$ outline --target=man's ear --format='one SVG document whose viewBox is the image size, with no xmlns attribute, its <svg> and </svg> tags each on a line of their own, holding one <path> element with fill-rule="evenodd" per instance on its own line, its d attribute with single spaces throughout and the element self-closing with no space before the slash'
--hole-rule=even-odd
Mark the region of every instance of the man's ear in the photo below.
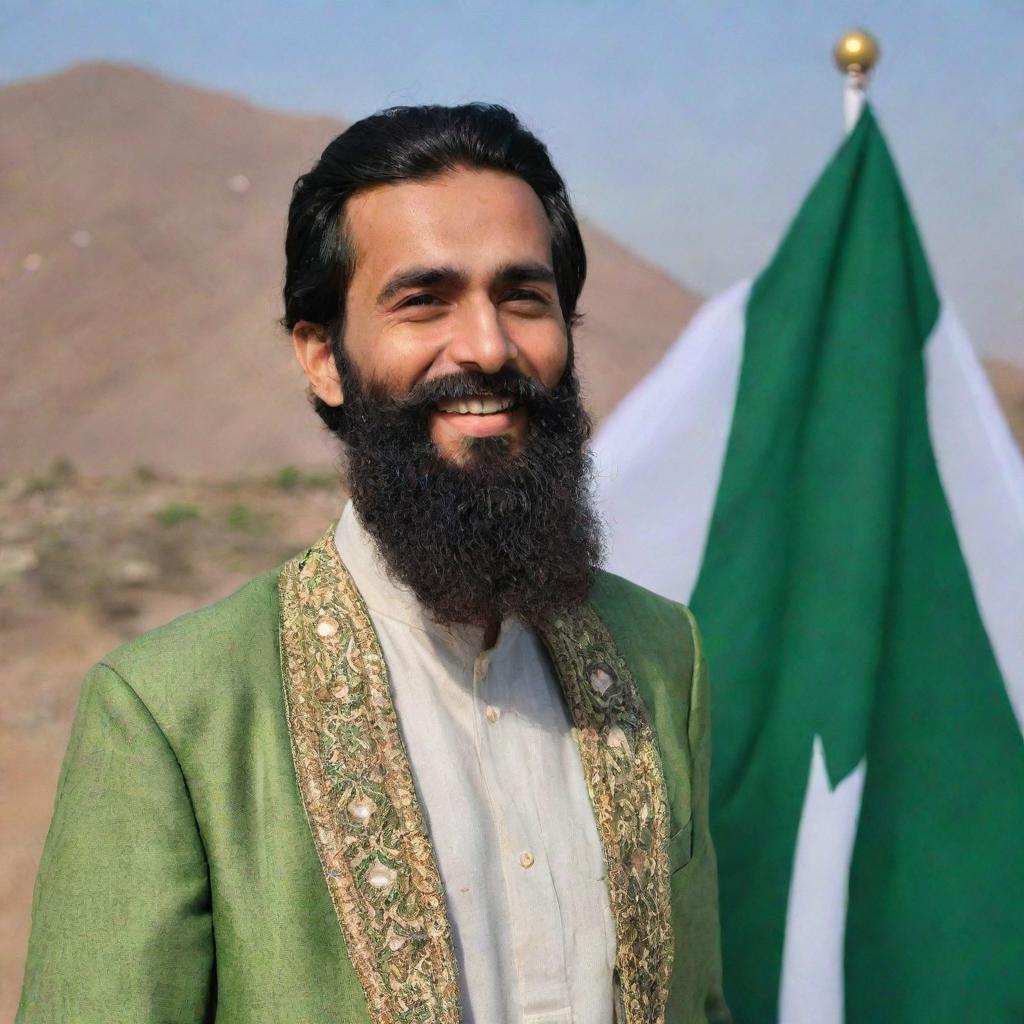
<svg viewBox="0 0 1024 1024">
<path fill-rule="evenodd" d="M 312 391 L 329 406 L 341 406 L 344 400 L 343 387 L 333 354 L 327 326 L 306 321 L 298 321 L 291 332 L 296 357 L 308 379 Z"/>
</svg>

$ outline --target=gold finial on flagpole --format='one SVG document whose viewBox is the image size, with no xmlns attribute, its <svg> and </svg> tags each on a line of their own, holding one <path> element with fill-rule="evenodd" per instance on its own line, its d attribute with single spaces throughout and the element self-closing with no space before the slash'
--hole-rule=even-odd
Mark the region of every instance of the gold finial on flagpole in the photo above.
<svg viewBox="0 0 1024 1024">
<path fill-rule="evenodd" d="M 867 75 L 880 59 L 880 49 L 877 40 L 869 33 L 859 29 L 845 33 L 837 42 L 833 50 L 833 55 L 837 66 L 846 78 L 846 86 L 844 98 L 844 109 L 847 133 L 852 130 L 864 106 Z"/>
<path fill-rule="evenodd" d="M 844 34 L 836 43 L 833 51 L 836 64 L 843 73 L 854 71 L 866 75 L 878 61 L 880 54 L 878 42 L 872 35 L 862 30 L 854 30 Z"/>
</svg>

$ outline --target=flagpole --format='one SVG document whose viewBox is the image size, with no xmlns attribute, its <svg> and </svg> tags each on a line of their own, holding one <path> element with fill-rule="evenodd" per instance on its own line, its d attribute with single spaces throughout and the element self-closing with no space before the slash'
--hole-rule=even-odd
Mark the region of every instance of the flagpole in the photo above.
<svg viewBox="0 0 1024 1024">
<path fill-rule="evenodd" d="M 856 124 L 865 104 L 868 75 L 879 59 L 880 49 L 877 40 L 867 32 L 857 29 L 846 33 L 836 42 L 833 53 L 836 64 L 845 77 L 844 104 L 845 131 L 850 132 Z"/>
</svg>

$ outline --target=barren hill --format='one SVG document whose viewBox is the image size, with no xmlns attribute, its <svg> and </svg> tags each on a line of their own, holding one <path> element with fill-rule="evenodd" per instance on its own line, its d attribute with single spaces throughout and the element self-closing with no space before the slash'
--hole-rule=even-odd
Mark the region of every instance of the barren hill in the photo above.
<svg viewBox="0 0 1024 1024">
<path fill-rule="evenodd" d="M 139 464 L 191 476 L 221 477 L 268 470 L 289 463 L 312 466 L 333 462 L 334 454 L 304 399 L 303 382 L 276 319 L 280 314 L 284 222 L 292 184 L 344 125 L 339 122 L 268 112 L 230 96 L 172 82 L 137 67 L 91 64 L 0 90 L 1 166 L 0 294 L 5 312 L 0 357 L 2 475 L 35 471 L 61 455 L 88 473 L 118 473 Z M 695 296 L 591 226 L 584 226 L 592 270 L 583 302 L 588 319 L 578 338 L 580 365 L 592 410 L 600 418 L 651 367 L 693 312 Z"/>
<path fill-rule="evenodd" d="M 1024 367 L 997 360 L 991 360 L 988 364 L 988 371 L 991 382 L 1019 446 L 1024 450 Z"/>
</svg>

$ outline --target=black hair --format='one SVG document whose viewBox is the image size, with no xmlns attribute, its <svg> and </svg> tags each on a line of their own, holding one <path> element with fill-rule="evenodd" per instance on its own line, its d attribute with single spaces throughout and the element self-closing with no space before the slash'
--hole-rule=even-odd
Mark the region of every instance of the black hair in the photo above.
<svg viewBox="0 0 1024 1024">
<path fill-rule="evenodd" d="M 344 333 L 345 299 L 354 268 L 354 254 L 344 226 L 344 206 L 353 195 L 376 185 L 426 179 L 460 167 L 491 169 L 515 175 L 529 184 L 541 201 L 551 226 L 552 258 L 559 301 L 571 342 L 571 328 L 578 318 L 576 308 L 586 275 L 586 258 L 580 230 L 565 185 L 543 143 L 522 125 L 514 113 L 497 104 L 473 103 L 455 106 L 395 106 L 354 123 L 328 145 L 313 168 L 295 181 L 288 215 L 283 324 L 290 332 L 300 320 L 326 325 L 337 361 Z M 340 411 L 315 398 L 313 406 L 332 430 L 340 423 Z"/>
</svg>

